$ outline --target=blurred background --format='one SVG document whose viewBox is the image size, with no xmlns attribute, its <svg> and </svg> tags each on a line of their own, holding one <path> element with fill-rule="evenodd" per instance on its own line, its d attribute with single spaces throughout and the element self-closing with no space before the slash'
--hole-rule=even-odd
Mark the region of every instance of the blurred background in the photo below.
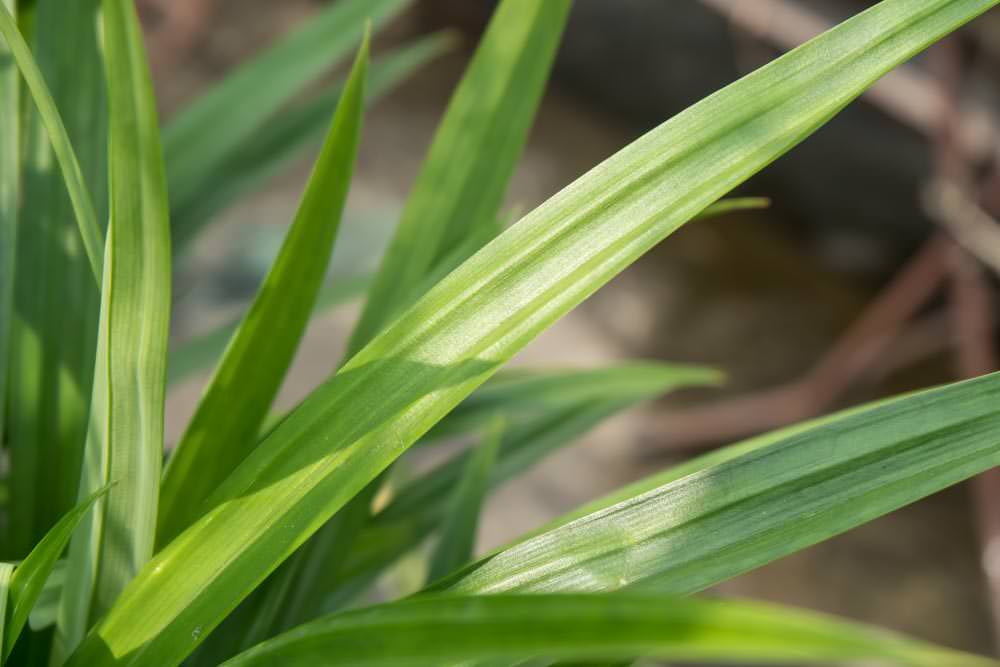
<svg viewBox="0 0 1000 667">
<path fill-rule="evenodd" d="M 679 460 L 738 439 L 875 398 L 996 370 L 996 277 L 1000 262 L 1000 14 L 995 10 L 886 78 L 814 136 L 740 190 L 772 199 L 768 210 L 738 213 L 684 227 L 531 345 L 514 363 L 538 366 L 596 366 L 609 361 L 642 358 L 712 365 L 728 373 L 725 387 L 684 391 L 610 421 L 498 492 L 489 504 L 481 533 L 481 548 L 492 548 L 583 502 Z M 872 3 L 855 0 L 577 0 L 544 102 L 508 196 L 508 210 L 516 218 L 636 137 L 689 105 Z M 991 473 L 720 587 L 721 592 L 791 603 L 881 624 L 956 647 L 995 654 L 1000 598 L 1000 482 Z M 333 264 L 333 280 L 352 280 L 375 267 L 448 99 L 493 8 L 490 0 L 419 0 L 377 35 L 376 53 L 444 28 L 456 35 L 452 48 L 388 93 L 368 111 L 358 166 Z M 317 0 L 140 0 L 164 120 L 210 84 L 329 4 Z M 311 161 L 302 158 L 217 216 L 218 220 L 195 240 L 175 289 L 176 345 L 240 314 L 263 276 L 294 214 Z M 352 303 L 314 321 L 280 401 L 290 406 L 333 371 L 358 308 Z M 177 440 L 207 378 L 193 375 L 174 385 L 168 404 L 168 442 Z"/>
</svg>

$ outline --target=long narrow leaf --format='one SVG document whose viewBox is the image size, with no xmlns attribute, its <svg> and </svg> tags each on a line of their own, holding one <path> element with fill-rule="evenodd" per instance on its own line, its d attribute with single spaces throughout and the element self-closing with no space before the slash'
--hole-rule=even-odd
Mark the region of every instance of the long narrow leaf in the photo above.
<svg viewBox="0 0 1000 667">
<path fill-rule="evenodd" d="M 449 573 L 471 560 L 476 539 L 480 513 L 488 488 L 490 474 L 496 459 L 503 433 L 504 423 L 502 417 L 497 417 L 488 427 L 482 441 L 469 458 L 462 476 L 454 490 L 451 505 L 441 529 L 441 534 L 429 566 L 428 581 L 433 581 Z"/>
<path fill-rule="evenodd" d="M 229 345 L 185 433 L 169 461 L 163 477 L 157 541 L 163 546 L 209 508 L 203 505 L 211 492 L 235 469 L 256 444 L 258 432 L 279 389 L 310 318 L 333 249 L 353 170 L 360 136 L 368 58 L 368 38 L 366 34 L 334 117 L 329 134 L 309 181 L 298 212 L 281 250 L 249 311 Z"/>
<path fill-rule="evenodd" d="M 80 500 L 77 494 L 93 377 L 100 298 L 72 202 L 90 196 L 100 225 L 106 220 L 107 162 L 107 110 L 103 66 L 97 31 L 97 0 L 38 0 L 22 18 L 37 66 L 46 83 L 82 170 L 84 180 L 67 182 L 47 128 L 46 117 L 23 97 L 21 107 L 22 173 L 14 284 L 15 303 L 10 352 L 7 430 L 18 510 L 11 517 L 10 547 L 15 558 L 23 558 L 53 524 Z"/>
<path fill-rule="evenodd" d="M 348 344 L 348 357 L 362 347 L 402 309 L 416 298 L 415 289 L 440 259 L 483 225 L 494 225 L 513 169 L 521 153 L 544 87 L 570 4 L 561 0 L 540 3 L 533 0 L 506 0 L 498 8 L 460 84 L 454 94 L 403 211 L 400 223 L 383 259 L 359 321 Z"/>
<path fill-rule="evenodd" d="M 21 176 L 20 141 L 20 78 L 10 50 L 4 45 L 0 45 L 0 434 L 5 433 L 6 396 L 10 347 L 11 324 L 14 316 L 14 293 L 18 200 Z M 0 0 L 0 5 L 16 23 L 16 0 Z"/>
<path fill-rule="evenodd" d="M 225 176 L 223 172 L 255 131 L 296 93 L 347 54 L 356 44 L 368 19 L 378 25 L 392 17 L 406 4 L 407 0 L 342 0 L 313 18 L 262 54 L 246 63 L 183 110 L 164 130 L 164 145 L 171 202 L 175 217 L 172 229 L 177 255 L 181 255 L 206 218 L 202 216 L 188 216 L 188 209 L 200 207 L 200 198 L 210 183 Z"/>
<path fill-rule="evenodd" d="M 4 639 L 7 633 L 6 626 L 6 618 L 8 617 L 9 595 L 11 582 L 15 568 L 13 564 L 0 562 L 0 667 L 5 661 L 6 655 L 9 651 Z"/>
<path fill-rule="evenodd" d="M 888 402 L 866 410 L 858 410 L 671 482 L 588 515 L 493 554 L 438 586 L 455 592 L 544 591 L 602 591 L 632 586 L 679 594 L 692 593 L 833 536 L 999 464 L 997 433 L 1000 428 L 1000 373 Z"/>
<path fill-rule="evenodd" d="M 6 660 L 38 599 L 42 592 L 48 579 L 75 530 L 97 499 L 108 490 L 103 488 L 83 501 L 55 525 L 43 539 L 17 567 L 10 583 L 9 603 L 10 609 L 6 626 L 1 634 L 3 647 L 0 663 Z"/>
<path fill-rule="evenodd" d="M 21 35 L 15 20 L 4 4 L 0 4 L 0 32 L 14 58 L 35 103 L 49 136 L 53 151 L 59 163 L 73 207 L 86 253 L 96 281 L 102 273 L 103 235 L 80 166 L 54 100 L 36 63 L 27 44 Z"/>
<path fill-rule="evenodd" d="M 91 436 L 88 440 L 81 494 L 88 494 L 113 482 L 116 486 L 102 499 L 72 543 L 69 566 L 75 575 L 65 590 L 60 615 L 56 655 L 74 648 L 93 621 L 102 616 L 153 553 L 163 442 L 163 408 L 170 295 L 170 253 L 169 220 L 158 123 L 138 19 L 132 0 L 104 0 L 102 6 L 110 112 L 110 178 L 111 212 L 102 295 L 101 320 L 92 408 Z"/>
<path fill-rule="evenodd" d="M 752 602 L 694 600 L 631 594 L 597 595 L 559 595 L 448 597 L 417 599 L 330 616 L 298 628 L 226 662 L 225 667 L 348 665 L 359 667 L 437 665 L 494 659 L 524 660 L 538 657 L 601 660 L 642 657 L 701 662 L 765 662 L 797 665 L 874 659 L 894 664 L 929 667 L 987 666 L 997 664 L 991 660 L 938 648 L 890 633 L 822 615 Z"/>
<path fill-rule="evenodd" d="M 287 417 L 216 492 L 214 509 L 171 543 L 133 581 L 72 657 L 72 665 L 176 665 L 267 575 L 417 439 L 539 333 L 673 231 L 810 134 L 894 65 L 996 4 L 999 0 L 886 0 L 695 105 L 596 167 L 517 223 L 442 280 Z"/>
</svg>

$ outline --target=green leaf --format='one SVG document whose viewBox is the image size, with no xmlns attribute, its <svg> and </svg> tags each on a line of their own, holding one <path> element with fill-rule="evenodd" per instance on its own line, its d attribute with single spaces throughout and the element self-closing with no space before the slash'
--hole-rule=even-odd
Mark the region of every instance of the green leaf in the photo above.
<svg viewBox="0 0 1000 667">
<path fill-rule="evenodd" d="M 191 230 L 188 234 L 193 235 L 210 221 L 212 217 L 245 192 L 250 192 L 302 156 L 314 143 L 320 144 L 342 91 L 342 82 L 338 81 L 310 100 L 282 111 L 265 122 L 252 133 L 217 157 L 204 159 L 212 164 L 212 177 L 198 182 L 191 181 L 192 193 L 172 216 L 172 225 L 179 230 Z M 454 41 L 447 33 L 436 33 L 398 48 L 385 57 L 376 59 L 371 63 L 366 104 L 375 102 L 418 69 L 450 48 Z M 353 35 L 356 30 L 350 26 Z"/>
<path fill-rule="evenodd" d="M 428 581 L 433 581 L 449 573 L 472 559 L 481 509 L 489 486 L 490 474 L 496 459 L 505 426 L 502 417 L 496 417 L 487 428 L 482 441 L 471 455 L 453 492 L 451 503 L 442 527 L 438 543 L 430 562 Z"/>
<path fill-rule="evenodd" d="M 346 357 L 350 357 L 396 314 L 501 231 L 498 220 L 501 201 L 539 102 L 569 6 L 565 1 L 542 3 L 509 0 L 500 6 L 449 104 L 403 212 L 401 221 L 377 273 L 360 319 L 349 340 Z M 348 552 L 338 545 L 350 544 L 369 517 L 371 502 L 382 480 L 375 480 L 342 511 L 337 518 L 302 548 L 284 569 L 298 572 L 281 572 L 282 579 L 291 577 L 292 584 L 281 583 L 277 589 L 290 600 L 283 605 L 265 604 L 270 609 L 285 607 L 282 617 L 307 615 L 313 605 L 303 600 L 303 595 L 314 600 L 324 591 L 307 577 L 311 573 L 336 571 Z"/>
<path fill-rule="evenodd" d="M 15 299 L 9 354 L 6 433 L 13 471 L 12 490 L 18 499 L 18 510 L 11 515 L 9 548 L 11 558 L 22 559 L 53 525 L 81 499 L 77 496 L 93 379 L 100 297 L 74 211 L 74 205 L 46 127 L 45 117 L 23 97 L 20 124 L 22 157 L 20 209 L 18 226 L 14 285 Z M 29 16 L 20 15 L 25 26 L 31 26 L 32 53 L 49 89 L 83 173 L 83 181 L 70 184 L 78 202 L 89 193 L 100 225 L 107 220 L 107 112 L 102 57 L 97 40 L 97 0 L 38 0 Z"/>
<path fill-rule="evenodd" d="M 674 230 L 811 133 L 894 65 L 996 4 L 999 0 L 887 0 L 695 105 L 599 165 L 507 230 L 442 280 L 312 394 L 259 445 L 210 500 L 215 508 L 162 550 L 132 582 L 71 658 L 71 666 L 146 665 L 161 667 L 178 664 L 259 583 L 312 534 L 433 425 L 538 334 Z M 531 8 L 561 4 L 554 1 L 528 4 Z"/>
<path fill-rule="evenodd" d="M 569 8 L 568 1 L 538 2 L 531 0 L 507 0 L 499 6 L 448 107 L 402 213 L 400 223 L 377 272 L 362 315 L 348 343 L 348 357 L 354 354 L 420 294 L 416 289 L 441 259 L 484 225 L 494 226 L 511 176 L 527 138 L 527 134 L 539 104 Z"/>
<path fill-rule="evenodd" d="M 407 0 L 342 0 L 314 17 L 260 55 L 245 63 L 174 117 L 164 130 L 163 142 L 167 161 L 167 175 L 174 219 L 172 230 L 177 256 L 181 255 L 206 218 L 202 215 L 189 215 L 188 210 L 200 208 L 201 198 L 239 155 L 242 148 L 266 121 L 306 85 L 318 77 L 355 46 L 368 19 L 378 25 L 388 20 L 407 4 Z"/>
<path fill-rule="evenodd" d="M 515 476 L 559 448 L 570 443 L 616 413 L 675 388 L 715 383 L 720 377 L 712 370 L 671 364 L 627 363 L 606 368 L 581 370 L 551 369 L 544 371 L 520 369 L 498 373 L 438 424 L 450 426 L 432 433 L 456 435 L 485 427 L 498 412 L 506 414 L 508 423 L 489 483 L 492 489 Z M 347 602 L 369 586 L 386 567 L 417 546 L 440 524 L 449 497 L 469 459 L 465 452 L 454 457 L 400 489 L 386 507 L 361 526 L 347 553 L 338 553 L 339 540 L 325 536 L 326 528 L 316 536 L 324 536 L 325 549 L 314 548 L 309 562 L 317 564 L 308 576 L 300 576 L 287 605 L 296 612 L 286 614 L 285 630 Z M 337 513 L 332 524 L 344 515 Z"/>
<path fill-rule="evenodd" d="M 6 660 L 38 599 L 44 589 L 46 582 L 56 566 L 59 558 L 77 527 L 97 499 L 108 491 L 105 487 L 86 499 L 60 520 L 46 535 L 43 539 L 17 567 L 10 582 L 8 622 L 2 632 L 3 646 L 1 663 Z"/>
<path fill-rule="evenodd" d="M 156 112 L 136 9 L 131 1 L 104 0 L 102 7 L 110 112 L 110 176 L 111 214 L 103 282 L 97 365 L 91 409 L 92 417 L 80 493 L 86 495 L 113 482 L 116 486 L 99 502 L 80 533 L 72 541 L 69 566 L 74 575 L 65 590 L 59 617 L 56 656 L 74 648 L 94 620 L 103 615 L 126 585 L 152 556 L 163 445 L 163 409 L 170 296 L 170 250 L 168 209 Z"/>
<path fill-rule="evenodd" d="M 480 418 L 502 409 L 510 421 L 490 482 L 491 489 L 514 477 L 559 448 L 572 442 L 614 414 L 678 387 L 714 384 L 720 376 L 711 370 L 678 365 L 627 363 L 602 369 L 575 371 L 558 370 L 543 372 L 518 370 L 499 373 L 462 403 L 438 425 L 451 421 L 453 433 L 463 433 L 483 423 Z M 448 497 L 467 461 L 467 455 L 461 453 L 400 489 L 387 506 L 378 513 L 355 540 L 342 568 L 322 572 L 322 584 L 311 589 L 322 599 L 335 590 L 336 595 L 328 600 L 328 610 L 349 601 L 371 584 L 379 573 L 405 553 L 419 545 L 439 524 Z"/>
<path fill-rule="evenodd" d="M 324 146 L 310 178 L 298 212 L 285 241 L 247 316 L 233 337 L 185 433 L 169 461 L 163 476 L 157 542 L 163 546 L 211 507 L 204 505 L 211 492 L 241 463 L 256 443 L 259 430 L 286 374 L 311 315 L 329 263 L 351 179 L 360 136 L 368 58 L 368 36 L 363 41 Z"/>
<path fill-rule="evenodd" d="M 587 515 L 484 558 L 437 587 L 460 593 L 488 593 L 504 591 L 606 591 L 628 586 L 679 594 L 695 592 L 845 531 L 999 464 L 1000 454 L 995 434 L 1000 430 L 1000 373 L 860 409 L 757 447 L 744 445 L 745 453 Z"/>
<path fill-rule="evenodd" d="M 13 575 L 15 566 L 13 564 L 0 562 L 0 667 L 5 661 L 6 655 L 9 650 L 4 640 L 7 633 L 5 621 L 8 615 L 9 595 L 11 582 Z"/>
<path fill-rule="evenodd" d="M 56 623 L 60 600 L 66 580 L 66 560 L 58 560 L 46 580 L 30 613 L 28 624 L 33 631 L 37 632 L 49 627 Z"/>
<path fill-rule="evenodd" d="M 988 659 L 943 649 L 876 629 L 813 613 L 752 602 L 685 599 L 635 594 L 591 595 L 552 594 L 523 596 L 427 597 L 332 615 L 303 626 L 225 662 L 225 667 L 348 665 L 359 667 L 437 665 L 493 659 L 523 660 L 536 657 L 595 660 L 640 657 L 702 662 L 763 662 L 802 665 L 835 661 L 879 660 L 904 665 L 935 667 L 998 664 Z"/>
<path fill-rule="evenodd" d="M 10 50 L 4 45 L 0 45 L 0 435 L 5 432 L 6 393 L 8 373 L 8 357 L 10 350 L 11 325 L 14 315 L 14 287 L 16 251 L 18 201 L 21 177 L 20 158 L 20 78 Z M 0 8 L 5 8 L 11 21 L 16 18 L 16 0 L 0 0 Z"/>
<path fill-rule="evenodd" d="M 0 4 L 0 31 L 16 63 L 36 105 L 50 140 L 70 197 L 88 260 L 96 280 L 101 274 L 103 250 L 103 236 L 88 189 L 84 181 L 83 174 L 58 110 L 43 76 L 19 30 L 13 17 L 5 4 Z"/>
<path fill-rule="evenodd" d="M 206 333 L 185 341 L 170 351 L 167 378 L 168 386 L 181 382 L 219 362 L 229 343 L 237 331 L 243 318 L 238 318 L 217 327 Z M 314 310 L 314 316 L 320 316 L 338 306 L 346 303 L 364 293 L 370 283 L 369 275 L 335 281 L 320 288 Z"/>
</svg>

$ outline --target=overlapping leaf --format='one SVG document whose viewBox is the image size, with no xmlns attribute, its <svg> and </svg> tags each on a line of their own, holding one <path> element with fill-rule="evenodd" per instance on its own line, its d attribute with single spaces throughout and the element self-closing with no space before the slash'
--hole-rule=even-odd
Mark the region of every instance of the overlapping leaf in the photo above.
<svg viewBox="0 0 1000 667">
<path fill-rule="evenodd" d="M 33 85 L 27 88 L 36 98 L 34 103 L 22 96 L 20 205 L 13 287 L 15 292 L 9 354 L 7 439 L 11 455 L 13 493 L 18 497 L 18 510 L 11 515 L 9 550 L 12 558 L 23 558 L 49 527 L 76 504 L 89 400 L 93 379 L 99 297 L 91 259 L 99 266 L 103 248 L 101 225 L 106 217 L 106 186 L 107 116 L 102 58 L 97 43 L 96 14 L 97 0 L 81 0 L 68 4 L 59 0 L 39 0 L 22 18 L 34 53 L 23 53 L 21 61 Z M 73 148 L 81 170 L 74 165 Z M 38 67 L 30 65 L 32 54 Z"/>
<path fill-rule="evenodd" d="M 489 556 L 438 585 L 454 592 L 543 591 L 607 591 L 629 586 L 680 594 L 695 592 L 854 527 L 999 464 L 1000 452 L 996 434 L 1000 428 L 1000 373 L 860 409 L 770 442 L 766 439 L 738 446 L 734 458 L 722 451 L 718 456 L 727 460 L 679 478 L 562 525 Z"/>
<path fill-rule="evenodd" d="M 4 614 L 0 611 L 0 665 L 7 659 L 30 614 L 43 591 L 50 575 L 56 567 L 59 558 L 69 541 L 74 531 L 94 503 L 108 489 L 102 489 L 86 499 L 60 520 L 46 535 L 43 539 L 15 569 L 9 585 L 9 598 L 7 602 L 10 609 L 5 627 L 2 621 Z"/>
<path fill-rule="evenodd" d="M 282 247 L 248 314 L 234 335 L 186 431 L 170 459 L 163 477 L 157 543 L 164 545 L 206 511 L 205 499 L 229 475 L 254 447 L 261 426 L 280 387 L 309 320 L 332 253 L 353 170 L 360 135 L 368 59 L 368 39 L 366 35 L 336 111 L 328 137 L 309 180 L 298 212 Z"/>
<path fill-rule="evenodd" d="M 163 410 L 170 297 L 170 241 L 166 191 L 156 112 L 136 9 L 131 1 L 103 0 L 102 11 L 110 110 L 110 223 L 103 276 L 101 314 L 90 428 L 80 493 L 89 494 L 114 482 L 114 488 L 100 501 L 72 543 L 69 565 L 74 574 L 64 592 L 58 626 L 57 657 L 74 648 L 93 621 L 103 615 L 126 585 L 152 556 L 163 445 Z"/>
<path fill-rule="evenodd" d="M 815 130 L 887 70 L 998 2 L 994 0 L 887 0 L 685 111 L 595 168 L 516 224 L 447 276 L 355 356 L 273 431 L 216 493 L 214 509 L 166 547 L 131 584 L 70 660 L 72 665 L 174 665 L 184 658 L 265 576 L 408 447 L 528 341 L 671 232 Z M 965 460 L 952 475 L 970 474 L 975 466 Z"/>
</svg>

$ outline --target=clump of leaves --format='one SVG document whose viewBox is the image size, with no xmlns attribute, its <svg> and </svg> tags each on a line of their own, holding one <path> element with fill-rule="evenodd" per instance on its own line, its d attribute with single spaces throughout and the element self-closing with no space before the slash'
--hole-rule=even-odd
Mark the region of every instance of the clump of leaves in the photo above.
<svg viewBox="0 0 1000 667">
<path fill-rule="evenodd" d="M 570 7 L 568 0 L 503 0 L 448 107 L 378 271 L 350 288 L 323 285 L 357 154 L 365 101 L 441 50 L 441 37 L 408 46 L 369 68 L 365 19 L 385 20 L 404 4 L 401 0 L 343 0 L 206 94 L 160 132 L 136 13 L 131 0 L 39 0 L 31 5 L 1 0 L 0 96 L 0 372 L 7 410 L 0 419 L 9 465 L 0 496 L 0 662 L 29 665 L 382 665 L 636 659 L 807 661 L 871 659 L 914 665 L 993 664 L 986 660 L 843 621 L 757 603 L 680 598 L 825 539 L 1000 463 L 1000 374 L 872 405 L 741 443 L 629 486 L 477 561 L 472 554 L 477 517 L 488 491 L 614 413 L 678 386 L 717 382 L 711 370 L 648 362 L 599 369 L 502 372 L 502 365 L 534 337 L 686 221 L 759 201 L 717 200 L 813 132 L 893 66 L 997 4 L 998 0 L 886 0 L 679 114 L 599 165 L 506 230 L 500 204 L 538 104 Z M 234 196 L 254 186 L 309 142 L 336 105 L 296 216 L 266 279 L 241 322 L 168 352 L 171 262 L 204 224 Z M 268 412 L 317 303 L 333 303 L 367 285 L 365 305 L 339 370 L 288 415 L 269 421 Z M 164 394 L 168 379 L 191 372 L 217 354 L 216 368 L 184 436 L 162 467 Z M 439 536 L 424 589 L 405 599 L 360 607 L 379 575 L 435 534 Z M 407 449 L 459 434 L 480 444 L 402 485 L 388 485 L 386 471 Z M 346 81 L 279 115 L 279 107 L 360 39 L 361 44 Z"/>
</svg>

